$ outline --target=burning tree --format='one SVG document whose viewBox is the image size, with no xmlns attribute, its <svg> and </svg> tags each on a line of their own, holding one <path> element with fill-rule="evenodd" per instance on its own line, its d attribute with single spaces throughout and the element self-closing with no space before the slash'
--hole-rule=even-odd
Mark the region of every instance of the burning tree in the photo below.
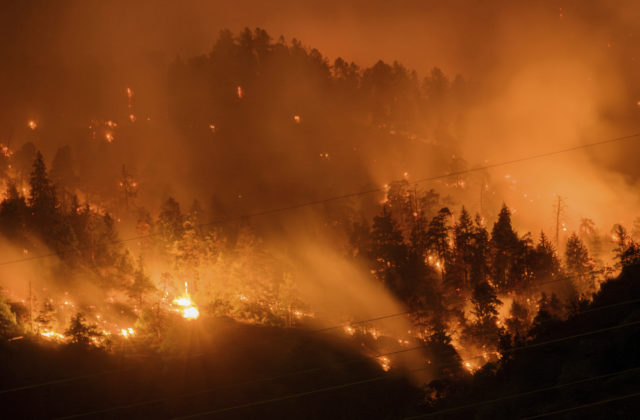
<svg viewBox="0 0 640 420">
<path fill-rule="evenodd" d="M 71 320 L 69 327 L 65 332 L 66 336 L 70 337 L 71 343 L 81 345 L 88 345 L 92 343 L 96 343 L 97 339 L 103 335 L 99 332 L 96 324 L 88 324 L 85 316 L 82 312 L 78 312 Z"/>
</svg>

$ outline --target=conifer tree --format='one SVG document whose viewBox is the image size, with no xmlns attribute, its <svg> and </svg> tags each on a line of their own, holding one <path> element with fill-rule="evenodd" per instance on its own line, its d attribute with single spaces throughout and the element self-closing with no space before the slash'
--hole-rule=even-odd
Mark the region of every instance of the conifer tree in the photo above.
<svg viewBox="0 0 640 420">
<path fill-rule="evenodd" d="M 381 215 L 375 217 L 371 231 L 372 255 L 374 262 L 374 266 L 373 270 L 381 281 L 394 292 L 399 292 L 401 282 L 400 271 L 408 256 L 408 250 L 403 240 L 402 233 L 398 230 L 390 212 L 385 205 Z"/>
<path fill-rule="evenodd" d="M 30 178 L 30 197 L 28 202 L 36 225 L 43 233 L 51 233 L 53 225 L 56 221 L 58 204 L 54 187 L 48 177 L 46 167 L 41 153 L 37 152 Z"/>
<path fill-rule="evenodd" d="M 493 227 L 491 238 L 491 246 L 492 258 L 491 265 L 493 282 L 500 291 L 505 291 L 510 290 L 515 280 L 512 276 L 513 274 L 512 267 L 514 263 L 516 247 L 518 246 L 518 240 L 517 235 L 513 229 L 511 223 L 511 214 L 507 206 L 503 205 L 496 222 Z"/>
<path fill-rule="evenodd" d="M 593 267 L 593 263 L 591 259 L 587 248 L 577 234 L 572 233 L 568 239 L 565 252 L 565 260 L 569 276 L 573 279 L 578 292 L 582 295 L 588 294 L 595 291 L 595 275 Z"/>
</svg>

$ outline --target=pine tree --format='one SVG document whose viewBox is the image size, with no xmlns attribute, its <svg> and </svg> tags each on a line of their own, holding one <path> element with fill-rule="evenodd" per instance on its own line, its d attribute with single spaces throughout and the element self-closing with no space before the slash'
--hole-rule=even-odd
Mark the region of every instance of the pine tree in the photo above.
<svg viewBox="0 0 640 420">
<path fill-rule="evenodd" d="M 515 258 L 515 252 L 518 245 L 518 240 L 517 235 L 513 229 L 511 223 L 511 214 L 507 206 L 503 205 L 496 222 L 493 227 L 490 244 L 491 244 L 492 259 L 491 264 L 493 281 L 499 291 L 506 291 L 511 289 L 515 281 L 513 277 L 513 266 Z"/>
<path fill-rule="evenodd" d="M 556 254 L 556 251 L 553 245 L 547 238 L 548 237 L 541 231 L 540 237 L 533 254 L 532 268 L 534 278 L 536 283 L 546 282 L 558 277 L 560 274 L 560 263 Z"/>
<path fill-rule="evenodd" d="M 486 281 L 477 285 L 474 290 L 471 298 L 472 308 L 472 313 L 475 319 L 473 332 L 481 342 L 496 343 L 500 329 L 497 324 L 498 307 L 503 303 L 497 297 L 495 289 Z"/>
<path fill-rule="evenodd" d="M 402 233 L 398 230 L 390 212 L 384 206 L 382 214 L 374 218 L 371 235 L 371 244 L 372 242 L 371 256 L 374 261 L 373 270 L 380 281 L 395 293 L 399 293 L 402 288 L 402 280 L 400 276 L 400 270 L 407 260 L 408 254 L 408 250 L 406 245 L 403 240 Z"/>
<path fill-rule="evenodd" d="M 400 231 L 403 232 L 403 236 L 408 236 L 414 219 L 415 219 L 414 212 L 417 214 L 414 201 L 412 194 L 409 190 L 409 183 L 405 180 L 395 181 L 390 183 L 387 193 L 387 200 L 386 204 L 389 208 Z"/>
<path fill-rule="evenodd" d="M 71 344 L 88 345 L 96 338 L 97 338 L 103 335 L 97 330 L 97 325 L 91 324 L 87 324 L 85 316 L 82 312 L 78 312 L 71 320 L 69 327 L 65 332 L 65 335 L 71 338 Z"/>
<path fill-rule="evenodd" d="M 587 248 L 577 234 L 572 233 L 568 239 L 565 252 L 565 260 L 569 276 L 574 279 L 574 283 L 578 291 L 582 295 L 586 295 L 595 291 L 595 274 L 593 268 L 593 263 L 591 259 Z"/>
<path fill-rule="evenodd" d="M 526 337 L 527 333 L 531 327 L 532 323 L 531 315 L 527 306 L 526 303 L 514 300 L 510 309 L 510 316 L 505 322 L 508 332 L 517 340 Z"/>
<path fill-rule="evenodd" d="M 626 229 L 621 224 L 615 224 L 612 230 L 612 237 L 617 247 L 613 250 L 616 261 L 615 267 L 618 269 L 623 269 L 624 267 L 639 263 L 640 261 L 640 245 L 628 234 Z"/>
<path fill-rule="evenodd" d="M 426 236 L 427 250 L 438 260 L 436 264 L 438 269 L 442 271 L 444 277 L 444 271 L 450 260 L 451 250 L 449 234 L 451 229 L 447 222 L 451 217 L 451 212 L 447 207 L 441 209 L 435 217 L 430 221 Z"/>
<path fill-rule="evenodd" d="M 474 248 L 475 244 L 474 231 L 474 227 L 470 215 L 463 206 L 462 211 L 457 223 L 453 226 L 453 235 L 454 237 L 452 253 L 452 263 L 450 268 L 447 272 L 446 280 L 450 287 L 459 292 L 465 290 L 469 286 L 474 258 Z"/>
<path fill-rule="evenodd" d="M 144 269 L 143 257 L 139 256 L 137 263 L 137 266 L 134 272 L 133 281 L 129 288 L 129 296 L 137 302 L 139 308 L 142 308 L 145 295 L 155 290 L 155 287 L 149 276 L 146 273 Z"/>
<path fill-rule="evenodd" d="M 58 206 L 55 190 L 47 175 L 46 167 L 41 153 L 37 152 L 30 179 L 30 193 L 29 204 L 36 226 L 45 234 L 52 232 L 52 228 L 56 221 L 58 214 L 57 208 Z"/>
<path fill-rule="evenodd" d="M 414 219 L 409 236 L 409 242 L 413 251 L 418 255 L 422 256 L 422 258 L 425 258 L 427 251 L 428 247 L 427 238 L 427 219 L 421 214 Z"/>
<path fill-rule="evenodd" d="M 473 250 L 471 272 L 471 285 L 473 288 L 477 285 L 487 280 L 487 275 L 489 272 L 489 235 L 483 224 L 481 216 L 478 213 L 475 218 L 475 223 L 473 227 Z"/>
</svg>

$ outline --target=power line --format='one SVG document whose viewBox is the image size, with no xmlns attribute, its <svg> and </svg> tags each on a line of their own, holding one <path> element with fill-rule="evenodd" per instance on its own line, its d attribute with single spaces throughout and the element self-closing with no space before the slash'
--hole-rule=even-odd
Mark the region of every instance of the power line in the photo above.
<svg viewBox="0 0 640 420">
<path fill-rule="evenodd" d="M 119 369 L 106 371 L 89 374 L 57 379 L 35 384 L 22 386 L 0 390 L 0 395 L 29 389 L 33 389 L 70 382 L 102 376 L 114 373 L 119 373 L 137 369 L 135 368 L 123 369 Z M 316 333 L 325 332 L 346 327 L 400 316 L 413 314 L 419 311 L 402 311 L 404 312 L 395 313 L 362 320 L 347 322 L 329 327 L 307 331 L 310 333 Z M 630 300 L 580 311 L 576 314 L 582 314 L 591 312 L 640 302 L 640 299 Z M 574 276 L 569 277 L 563 277 L 539 283 L 535 286 L 540 286 L 557 282 L 569 280 Z M 380 357 L 424 348 L 424 346 L 420 346 L 409 349 L 405 349 L 394 352 L 376 355 L 376 357 Z M 206 356 L 211 353 L 206 352 L 198 354 L 180 357 L 181 358 L 193 358 Z M 291 373 L 285 375 L 295 375 L 307 371 L 307 369 L 300 371 Z M 257 380 L 260 381 L 265 381 L 269 379 L 280 379 L 280 376 L 276 377 L 268 378 Z M 470 357 L 465 360 L 471 360 L 477 357 Z M 312 371 L 317 368 L 311 368 Z"/>
<path fill-rule="evenodd" d="M 521 420 L 527 420 L 545 417 L 549 416 L 591 407 L 616 401 L 620 401 L 626 399 L 636 397 L 640 397 L 640 392 L 635 392 L 637 393 L 628 394 L 621 396 L 608 398 L 603 400 L 571 407 L 564 409 L 548 412 L 524 418 Z"/>
<path fill-rule="evenodd" d="M 468 409 L 493 404 L 511 399 L 547 391 L 554 390 L 598 380 L 605 379 L 626 374 L 632 372 L 636 372 L 640 371 L 640 366 L 619 371 L 590 377 L 541 388 L 512 394 L 497 398 L 459 406 L 457 406 L 415 416 L 406 417 L 405 420 L 421 419 Z M 534 418 L 539 417 L 538 415 L 533 417 L 526 417 L 529 418 Z M 544 417 L 546 414 L 539 415 Z"/>
<path fill-rule="evenodd" d="M 628 135 L 557 150 L 482 166 L 435 176 L 422 178 L 413 181 L 411 184 L 418 184 L 481 171 L 532 160 L 540 159 L 574 151 L 622 141 L 640 137 L 640 133 L 636 133 Z M 386 187 L 376 187 L 368 189 L 321 199 L 303 202 L 296 204 L 273 208 L 223 219 L 216 220 L 195 225 L 195 227 L 207 227 L 215 225 L 223 225 L 229 223 L 246 220 L 250 218 L 259 217 L 312 206 L 385 191 Z M 79 247 L 71 249 L 12 260 L 0 262 L 0 266 L 4 266 L 46 258 L 57 256 L 76 251 L 89 249 L 89 247 Z M 136 240 L 145 239 L 159 235 L 159 233 L 151 233 L 146 235 L 140 235 L 110 242 L 113 244 L 124 243 Z"/>
<path fill-rule="evenodd" d="M 141 401 L 84 413 L 63 417 L 62 418 L 67 419 L 83 417 L 96 414 L 100 414 L 153 404 L 172 399 L 179 399 L 213 392 L 228 388 L 272 381 L 324 370 L 328 367 L 315 367 L 281 375 L 264 378 L 217 387 L 204 389 L 184 394 Z M 587 313 L 633 303 L 639 303 L 640 299 L 635 299 L 627 301 L 615 303 L 610 305 L 602 306 L 578 312 L 581 315 Z M 406 353 L 427 348 L 428 346 L 423 345 L 384 353 L 379 353 L 374 356 L 376 357 L 392 356 L 397 354 Z M 348 364 L 367 361 L 366 359 L 351 359 L 346 361 L 331 364 L 330 367 L 335 367 Z M 477 359 L 485 359 L 484 355 L 479 354 L 474 356 L 468 357 L 459 361 L 462 363 Z M 459 362 L 451 363 L 432 365 L 431 368 L 437 368 L 441 369 L 445 367 L 456 366 Z M 504 351 L 504 354 L 521 350 L 529 346 L 525 345 Z"/>
<path fill-rule="evenodd" d="M 249 402 L 244 404 L 197 413 L 177 418 L 182 419 L 205 416 L 219 413 L 229 411 L 298 398 L 304 396 L 327 392 L 368 383 L 374 382 L 395 376 L 402 375 L 407 372 L 414 372 L 427 370 L 435 368 L 429 365 L 428 367 L 415 369 L 403 372 L 382 375 L 364 380 L 355 381 L 298 393 L 262 400 Z M 618 329 L 636 325 L 640 325 L 640 321 L 636 321 L 585 332 L 572 335 L 516 347 L 503 351 L 503 354 L 509 353 L 556 343 L 609 331 L 613 331 Z M 65 419 L 81 417 L 94 413 L 82 413 L 61 418 Z M 481 354 L 472 358 L 467 358 L 466 360 L 483 357 Z M 163 401 L 171 398 L 171 397 L 159 399 Z M 411 351 L 416 349 L 406 349 L 403 351 Z M 444 363 L 440 368 L 449 365 Z M 402 349 L 396 353 L 402 352 Z"/>
</svg>

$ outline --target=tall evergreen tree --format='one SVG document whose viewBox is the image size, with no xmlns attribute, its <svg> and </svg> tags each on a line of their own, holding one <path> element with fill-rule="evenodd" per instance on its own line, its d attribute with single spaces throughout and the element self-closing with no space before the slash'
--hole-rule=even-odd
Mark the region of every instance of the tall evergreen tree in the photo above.
<svg viewBox="0 0 640 420">
<path fill-rule="evenodd" d="M 479 284 L 486 281 L 489 270 L 489 235 L 486 228 L 485 228 L 481 217 L 478 213 L 475 218 L 475 222 L 473 228 L 473 252 L 471 266 L 471 285 L 474 289 Z"/>
<path fill-rule="evenodd" d="M 453 234 L 454 238 L 453 245 L 451 270 L 447 274 L 447 281 L 453 283 L 451 286 L 458 290 L 464 290 L 469 286 L 474 256 L 474 249 L 475 243 L 473 223 L 469 214 L 463 206 L 461 214 L 453 228 Z"/>
<path fill-rule="evenodd" d="M 449 264 L 451 252 L 451 248 L 449 235 L 451 228 L 448 223 L 448 221 L 451 217 L 451 212 L 447 207 L 441 209 L 435 217 L 430 221 L 426 236 L 427 248 L 428 252 L 432 253 L 438 260 L 439 269 L 444 273 L 445 267 Z"/>
<path fill-rule="evenodd" d="M 540 233 L 540 238 L 535 248 L 532 264 L 533 275 L 536 283 L 546 282 L 558 277 L 560 274 L 560 263 L 557 256 L 555 248 L 551 242 L 543 232 Z"/>
<path fill-rule="evenodd" d="M 572 233 L 568 239 L 565 252 L 565 260 L 569 276 L 574 279 L 574 284 L 581 295 L 587 295 L 595 291 L 595 274 L 592 261 L 587 248 L 577 234 Z"/>
<path fill-rule="evenodd" d="M 403 287 L 402 286 L 401 269 L 406 262 L 409 255 L 407 247 L 404 242 L 402 234 L 398 229 L 391 215 L 385 206 L 383 209 L 382 214 L 374 218 L 371 234 L 371 242 L 372 246 L 371 251 L 374 264 L 373 270 L 381 281 L 394 292 L 399 293 Z"/>
<path fill-rule="evenodd" d="M 48 177 L 46 167 L 41 153 L 37 152 L 30 179 L 30 193 L 29 204 L 36 226 L 45 233 L 50 233 L 55 222 L 58 211 L 58 204 L 54 187 Z"/>
<path fill-rule="evenodd" d="M 507 206 L 503 205 L 496 222 L 493 227 L 491 238 L 491 248 L 492 258 L 491 265 L 493 282 L 500 291 L 505 291 L 510 290 L 515 281 L 512 268 L 515 258 L 515 254 L 518 243 L 517 235 L 513 229 L 511 223 L 511 213 Z"/>
</svg>

